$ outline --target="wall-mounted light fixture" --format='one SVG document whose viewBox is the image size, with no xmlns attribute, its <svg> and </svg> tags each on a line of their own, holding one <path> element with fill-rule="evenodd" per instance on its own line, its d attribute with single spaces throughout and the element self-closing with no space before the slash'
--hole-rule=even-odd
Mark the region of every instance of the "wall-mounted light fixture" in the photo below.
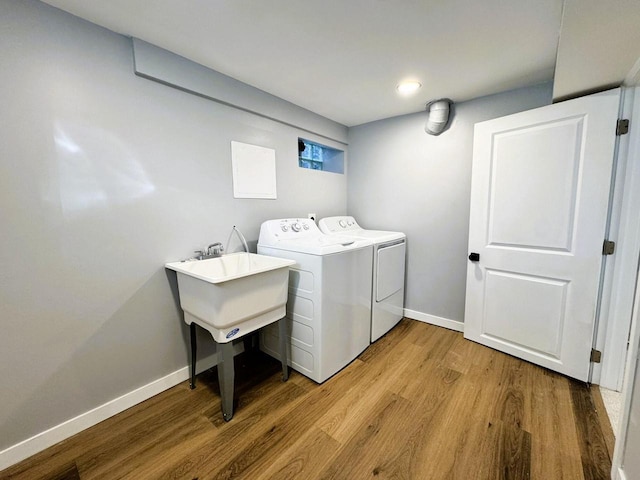
<svg viewBox="0 0 640 480">
<path fill-rule="evenodd" d="M 453 101 L 447 98 L 442 99 L 434 100 L 426 104 L 426 111 L 429 113 L 425 127 L 425 132 L 431 135 L 438 135 L 448 128 L 449 123 L 451 108 Z"/>
</svg>

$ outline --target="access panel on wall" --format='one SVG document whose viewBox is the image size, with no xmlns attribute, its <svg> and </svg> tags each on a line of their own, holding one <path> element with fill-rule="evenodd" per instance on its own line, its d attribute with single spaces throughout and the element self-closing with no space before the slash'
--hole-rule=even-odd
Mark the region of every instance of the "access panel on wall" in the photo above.
<svg viewBox="0 0 640 480">
<path fill-rule="evenodd" d="M 620 91 L 617 89 L 475 124 L 465 322 L 465 337 L 472 340 L 584 381 L 588 378 L 609 197 Z"/>
</svg>

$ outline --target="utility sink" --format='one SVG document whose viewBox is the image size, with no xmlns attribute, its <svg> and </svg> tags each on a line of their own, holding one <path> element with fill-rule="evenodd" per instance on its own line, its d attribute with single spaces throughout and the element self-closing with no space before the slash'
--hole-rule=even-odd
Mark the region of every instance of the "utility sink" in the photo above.
<svg viewBox="0 0 640 480">
<path fill-rule="evenodd" d="M 169 263 L 164 266 L 177 272 L 179 295 L 185 321 L 190 327 L 191 358 L 190 367 L 191 376 L 190 387 L 195 389 L 197 343 L 196 338 L 196 324 L 208 330 L 217 344 L 219 353 L 218 374 L 221 396 L 221 407 L 224 420 L 229 421 L 233 418 L 234 376 L 234 354 L 232 341 L 278 320 L 280 339 L 280 352 L 284 381 L 288 380 L 287 353 L 287 323 L 285 318 L 288 284 L 289 267 L 297 262 L 292 260 L 241 252 L 208 259 Z"/>
<path fill-rule="evenodd" d="M 204 260 L 167 263 L 166 268 L 177 271 L 178 287 L 181 306 L 185 314 L 185 322 L 189 324 L 196 323 L 210 332 L 217 343 L 225 343 L 256 330 L 285 316 L 288 287 L 289 266 L 296 264 L 293 260 L 241 252 Z"/>
</svg>

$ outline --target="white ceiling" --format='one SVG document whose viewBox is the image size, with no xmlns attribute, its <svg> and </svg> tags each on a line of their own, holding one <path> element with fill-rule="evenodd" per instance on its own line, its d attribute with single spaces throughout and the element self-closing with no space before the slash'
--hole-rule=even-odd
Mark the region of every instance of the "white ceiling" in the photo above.
<svg viewBox="0 0 640 480">
<path fill-rule="evenodd" d="M 50 4 L 116 32 L 136 37 L 171 51 L 348 126 L 356 125 L 379 119 L 423 110 L 427 101 L 447 96 L 457 102 L 553 79 L 562 18 L 563 0 L 240 0 L 109 0 L 44 0 Z M 417 94 L 409 98 L 399 96 L 394 87 L 403 79 L 416 79 L 424 85 Z"/>
<path fill-rule="evenodd" d="M 624 79 L 627 84 L 634 84 L 639 80 L 628 74 L 638 73 L 640 54 L 640 0 L 565 0 L 561 39 L 559 44 L 553 94 L 554 99 L 563 99 L 607 87 L 619 86 Z"/>
</svg>

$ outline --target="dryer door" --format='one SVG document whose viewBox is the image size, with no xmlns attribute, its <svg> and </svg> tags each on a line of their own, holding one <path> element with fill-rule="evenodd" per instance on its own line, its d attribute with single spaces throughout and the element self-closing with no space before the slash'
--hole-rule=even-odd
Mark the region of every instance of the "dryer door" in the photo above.
<svg viewBox="0 0 640 480">
<path fill-rule="evenodd" d="M 377 261 L 376 301 L 380 302 L 402 289 L 404 285 L 405 255 L 406 244 L 403 239 L 398 243 L 382 245 L 376 250 Z"/>
</svg>

